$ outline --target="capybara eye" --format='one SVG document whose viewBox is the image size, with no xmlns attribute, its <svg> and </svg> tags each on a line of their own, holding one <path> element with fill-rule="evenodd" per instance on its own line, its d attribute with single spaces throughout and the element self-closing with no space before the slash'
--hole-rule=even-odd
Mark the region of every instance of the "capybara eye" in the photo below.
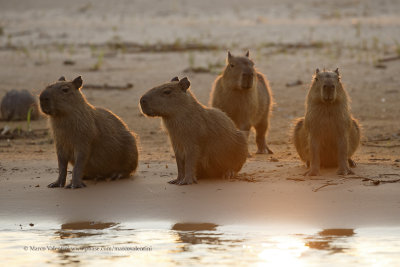
<svg viewBox="0 0 400 267">
<path fill-rule="evenodd" d="M 68 93 L 69 92 L 69 88 L 62 88 L 62 90 L 64 93 Z"/>
<path fill-rule="evenodd" d="M 165 95 L 167 95 L 171 94 L 172 91 L 170 90 L 167 90 L 163 91 L 164 96 Z"/>
<path fill-rule="evenodd" d="M 235 66 L 233 64 L 229 64 L 231 65 L 229 66 L 233 68 Z"/>
</svg>

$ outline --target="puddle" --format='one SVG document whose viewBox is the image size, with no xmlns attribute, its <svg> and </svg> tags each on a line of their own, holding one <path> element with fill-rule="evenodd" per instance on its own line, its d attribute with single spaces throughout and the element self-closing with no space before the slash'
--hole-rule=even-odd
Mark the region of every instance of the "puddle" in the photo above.
<svg viewBox="0 0 400 267">
<path fill-rule="evenodd" d="M 346 229 L 314 229 L 310 228 L 262 226 L 257 227 L 248 225 L 227 225 L 223 226 L 212 223 L 174 223 L 160 222 L 126 223 L 104 222 L 71 222 L 63 224 L 43 223 L 21 225 L 9 224 L 0 225 L 0 247 L 3 265 L 69 265 L 108 266 L 112 264 L 162 265 L 172 266 L 181 265 L 210 265 L 214 266 L 235 265 L 269 266 L 395 266 L 400 264 L 400 227 L 393 227 Z"/>
</svg>

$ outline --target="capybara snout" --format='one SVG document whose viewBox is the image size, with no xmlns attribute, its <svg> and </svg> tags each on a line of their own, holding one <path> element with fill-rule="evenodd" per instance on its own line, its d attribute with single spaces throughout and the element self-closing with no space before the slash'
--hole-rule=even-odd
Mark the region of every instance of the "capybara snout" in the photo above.
<svg viewBox="0 0 400 267">
<path fill-rule="evenodd" d="M 155 116 L 152 111 L 149 107 L 149 97 L 146 95 L 145 95 L 141 97 L 139 102 L 142 113 L 148 116 Z"/>
<path fill-rule="evenodd" d="M 243 71 L 241 78 L 241 85 L 242 89 L 249 89 L 253 87 L 253 83 L 254 75 L 252 70 L 246 70 L 248 71 Z"/>
<path fill-rule="evenodd" d="M 329 82 L 325 84 L 324 84 L 322 88 L 322 96 L 323 100 L 327 102 L 331 102 L 334 101 L 335 97 L 335 85 L 333 83 Z"/>
<path fill-rule="evenodd" d="M 40 105 L 41 109 L 45 114 L 50 115 L 51 113 L 51 104 L 50 99 L 49 92 L 45 90 L 41 93 L 39 98 L 40 102 Z"/>
</svg>

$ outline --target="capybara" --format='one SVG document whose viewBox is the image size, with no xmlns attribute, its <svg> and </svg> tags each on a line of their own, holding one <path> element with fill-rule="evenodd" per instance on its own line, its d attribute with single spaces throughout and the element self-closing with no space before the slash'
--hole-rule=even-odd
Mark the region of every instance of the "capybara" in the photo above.
<svg viewBox="0 0 400 267">
<path fill-rule="evenodd" d="M 334 167 L 338 166 L 337 174 L 345 175 L 354 173 L 349 167 L 355 167 L 355 163 L 351 158 L 358 146 L 360 141 L 360 128 L 358 122 L 352 117 L 349 104 L 349 97 L 342 84 L 338 68 L 334 71 L 320 71 L 317 68 L 306 99 L 306 108 L 305 117 L 298 119 L 294 129 L 294 143 L 301 160 L 305 161 L 309 169 L 304 175 L 313 176 L 319 175 L 320 167 Z"/>
<path fill-rule="evenodd" d="M 135 137 L 123 121 L 109 110 L 95 107 L 88 103 L 81 91 L 82 81 L 80 76 L 71 81 L 66 81 L 63 76 L 57 82 L 46 87 L 40 95 L 40 105 L 43 112 L 50 116 L 50 122 L 56 148 L 59 170 L 59 176 L 56 181 L 48 185 L 48 187 L 65 187 L 68 163 L 74 165 L 71 182 L 66 188 L 78 188 L 86 186 L 81 179 L 102 179 L 107 178 L 116 179 L 127 177 L 136 170 L 138 163 L 138 152 Z"/>
<path fill-rule="evenodd" d="M 38 104 L 36 99 L 29 91 L 25 90 L 21 90 L 19 91 L 14 89 L 6 93 L 2 100 L 1 105 L 1 114 L 3 119 L 8 121 L 13 120 L 27 120 L 29 111 L 31 108 L 30 119 L 35 120 L 39 118 L 39 113 Z"/>
<path fill-rule="evenodd" d="M 228 51 L 227 64 L 222 74 L 217 77 L 213 85 L 210 101 L 211 106 L 219 109 L 226 113 L 234 122 L 237 128 L 243 131 L 248 135 L 251 127 L 255 127 L 256 133 L 257 153 L 262 154 L 267 152 L 271 154 L 273 153 L 266 144 L 266 135 L 269 125 L 269 117 L 271 112 L 272 94 L 267 80 L 262 73 L 258 72 L 254 67 L 254 63 L 249 57 L 249 51 L 244 57 L 238 56 L 234 56 Z"/>
<path fill-rule="evenodd" d="M 229 178 L 233 177 L 239 172 L 246 160 L 248 154 L 246 136 L 236 128 L 232 120 L 221 111 L 213 108 L 208 108 L 199 103 L 189 89 L 190 83 L 186 77 L 180 80 L 176 77 L 169 82 L 156 87 L 150 90 L 140 98 L 140 105 L 143 113 L 148 116 L 153 117 L 160 116 L 169 135 L 175 155 L 178 169 L 178 177 L 168 183 L 184 185 L 187 184 L 197 183 L 197 178 L 210 177 L 218 177 Z"/>
</svg>

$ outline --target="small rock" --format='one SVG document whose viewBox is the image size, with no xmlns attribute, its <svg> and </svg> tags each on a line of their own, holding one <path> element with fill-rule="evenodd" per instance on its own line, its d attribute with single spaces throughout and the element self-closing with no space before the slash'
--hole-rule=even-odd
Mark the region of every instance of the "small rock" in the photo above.
<svg viewBox="0 0 400 267">
<path fill-rule="evenodd" d="M 301 85 L 304 83 L 300 80 L 297 80 L 293 82 L 286 83 L 286 87 L 289 87 Z"/>
<path fill-rule="evenodd" d="M 66 60 L 62 63 L 65 65 L 75 65 L 75 61 L 70 60 Z"/>
<path fill-rule="evenodd" d="M 386 65 L 379 63 L 378 63 L 374 65 L 375 68 L 384 69 L 388 68 L 387 67 Z"/>
<path fill-rule="evenodd" d="M 13 120 L 27 120 L 28 111 L 32 108 L 31 116 L 31 120 L 35 120 L 39 118 L 39 110 L 37 100 L 29 91 L 25 90 L 21 90 L 19 91 L 14 89 L 6 93 L 2 100 L 1 105 L 1 114 L 3 119 L 8 121 Z"/>
</svg>

